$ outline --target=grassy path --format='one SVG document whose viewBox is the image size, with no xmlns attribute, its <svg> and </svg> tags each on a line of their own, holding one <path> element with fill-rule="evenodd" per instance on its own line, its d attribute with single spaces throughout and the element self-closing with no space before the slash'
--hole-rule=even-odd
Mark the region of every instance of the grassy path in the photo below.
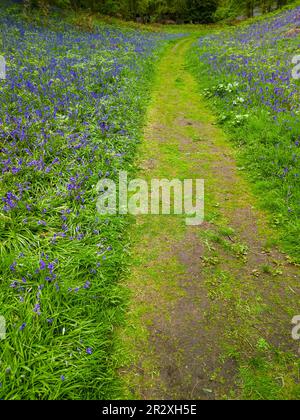
<svg viewBox="0 0 300 420">
<path fill-rule="evenodd" d="M 135 242 L 132 273 L 126 284 L 132 292 L 131 306 L 128 316 L 128 326 L 122 333 L 120 339 L 126 342 L 131 362 L 130 367 L 122 370 L 127 395 L 144 399 L 192 399 L 247 398 L 251 399 L 300 398 L 298 346 L 291 338 L 291 320 L 299 311 L 297 297 L 299 290 L 299 269 L 277 250 L 272 235 L 265 222 L 266 217 L 258 210 L 248 184 L 240 176 L 236 166 L 234 154 L 223 133 L 215 124 L 214 118 L 201 99 L 196 82 L 186 66 L 185 56 L 193 41 L 186 38 L 170 48 L 161 61 L 149 111 L 144 143 L 141 148 L 141 177 L 149 180 L 153 178 L 204 178 L 206 183 L 206 221 L 200 227 L 187 227 L 181 216 L 139 216 L 133 234 Z"/>
</svg>

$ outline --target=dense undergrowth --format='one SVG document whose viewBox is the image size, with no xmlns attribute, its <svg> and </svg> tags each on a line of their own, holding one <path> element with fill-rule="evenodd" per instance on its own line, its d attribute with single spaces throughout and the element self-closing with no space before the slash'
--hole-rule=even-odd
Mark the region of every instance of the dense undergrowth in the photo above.
<svg viewBox="0 0 300 420">
<path fill-rule="evenodd" d="M 1 51 L 7 62 L 7 79 L 0 81 L 0 163 L 1 174 L 0 193 L 1 198 L 0 219 L 0 315 L 6 319 L 6 339 L 0 341 L 0 399 L 99 399 L 119 397 L 118 383 L 114 373 L 118 363 L 114 355 L 114 328 L 121 322 L 126 298 L 118 282 L 126 267 L 128 258 L 126 231 L 129 221 L 126 217 L 103 217 L 96 214 L 97 193 L 95 186 L 101 177 L 114 178 L 120 168 L 130 171 L 134 170 L 134 156 L 139 139 L 154 65 L 167 36 L 102 26 L 92 33 L 79 31 L 56 18 L 49 18 L 47 25 L 37 25 L 24 20 L 17 8 L 7 8 L 0 7 Z"/>
<path fill-rule="evenodd" d="M 299 243 L 300 227 L 300 191 L 299 187 L 300 171 L 300 129 L 299 82 L 292 77 L 293 66 L 292 61 L 294 56 L 299 55 L 300 43 L 298 28 L 300 24 L 300 7 L 294 7 L 265 19 L 260 18 L 252 23 L 243 24 L 237 28 L 216 33 L 212 35 L 200 38 L 189 56 L 189 61 L 201 87 L 202 94 L 209 98 L 219 117 L 219 121 L 226 129 L 240 151 L 240 170 L 251 176 L 258 196 L 263 207 L 270 212 L 272 225 L 280 232 L 282 245 L 286 251 L 298 261 L 300 261 L 300 247 Z"/>
</svg>

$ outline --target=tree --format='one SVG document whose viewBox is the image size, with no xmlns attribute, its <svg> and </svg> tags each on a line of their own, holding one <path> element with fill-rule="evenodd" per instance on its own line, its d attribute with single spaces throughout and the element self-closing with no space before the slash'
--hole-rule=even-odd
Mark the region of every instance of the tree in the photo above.
<svg viewBox="0 0 300 420">
<path fill-rule="evenodd" d="M 184 13 L 186 20 L 191 21 L 195 23 L 210 23 L 213 21 L 213 17 L 217 9 L 218 5 L 217 0 L 186 0 L 186 8 Z"/>
</svg>

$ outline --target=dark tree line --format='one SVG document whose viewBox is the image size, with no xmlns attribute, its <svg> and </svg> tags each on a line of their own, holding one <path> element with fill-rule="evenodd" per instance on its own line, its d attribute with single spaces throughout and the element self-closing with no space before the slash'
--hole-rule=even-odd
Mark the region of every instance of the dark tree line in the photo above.
<svg viewBox="0 0 300 420">
<path fill-rule="evenodd" d="M 26 8 L 38 7 L 45 11 L 51 6 L 55 6 L 67 8 L 71 8 L 75 10 L 82 8 L 101 13 L 126 19 L 131 19 L 146 23 L 160 21 L 160 22 L 195 23 L 208 23 L 212 22 L 217 18 L 216 11 L 220 8 L 224 12 L 220 14 L 219 18 L 226 17 L 234 17 L 238 15 L 244 14 L 250 17 L 254 15 L 255 9 L 259 7 L 262 13 L 269 12 L 275 8 L 280 8 L 286 4 L 289 0 L 14 0 L 19 2 L 23 2 Z"/>
</svg>

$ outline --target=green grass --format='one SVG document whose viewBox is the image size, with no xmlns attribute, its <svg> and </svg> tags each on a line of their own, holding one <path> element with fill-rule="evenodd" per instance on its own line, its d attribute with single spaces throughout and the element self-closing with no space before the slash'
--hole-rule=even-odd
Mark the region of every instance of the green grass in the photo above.
<svg viewBox="0 0 300 420">
<path fill-rule="evenodd" d="M 271 348 L 262 341 L 258 342 L 258 354 L 255 358 L 251 358 L 247 366 L 242 366 L 240 370 L 240 376 L 243 383 L 243 398 L 249 400 L 300 400 L 300 388 L 295 386 L 295 383 L 299 383 L 300 379 L 300 364 L 291 356 Z M 287 377 L 286 373 L 287 367 L 295 372 L 291 377 Z"/>
<path fill-rule="evenodd" d="M 126 221 L 117 224 L 105 224 L 105 236 L 111 239 L 116 252 L 113 257 L 103 261 L 102 265 L 105 276 L 97 276 L 97 281 L 93 281 L 88 293 L 82 287 L 87 269 L 98 262 L 93 251 L 96 242 L 91 239 L 86 242 L 84 247 L 79 243 L 57 245 L 55 251 L 48 249 L 53 259 L 59 258 L 60 262 L 57 269 L 60 278 L 65 280 L 59 282 L 59 290 L 54 288 L 52 284 L 45 282 L 42 273 L 26 282 L 26 300 L 20 305 L 21 291 L 18 297 L 13 288 L 8 294 L 7 287 L 1 287 L 0 300 L 6 304 L 1 307 L 1 315 L 6 318 L 8 329 L 8 336 L 1 344 L 1 394 L 4 399 L 92 399 L 113 398 L 118 395 L 118 382 L 115 375 L 116 366 L 112 358 L 114 327 L 122 322 L 126 299 L 126 293 L 117 283 L 126 266 L 124 231 Z M 18 252 L 25 252 L 24 265 L 22 258 L 17 263 L 25 271 L 39 266 L 39 262 L 33 255 L 38 251 L 33 244 L 29 244 L 32 254 L 31 259 L 27 253 L 28 245 L 18 247 Z M 37 301 L 37 284 L 45 286 L 40 292 L 41 303 L 41 316 L 34 318 L 33 309 Z M 2 256 L 2 264 L 7 265 L 12 261 L 11 254 L 8 248 Z M 87 354 L 87 348 L 92 348 L 93 354 Z M 20 330 L 22 323 L 26 323 L 24 330 Z M 74 293 L 76 287 L 81 289 Z"/>
<path fill-rule="evenodd" d="M 206 97 L 218 118 L 218 122 L 228 135 L 237 151 L 239 170 L 250 180 L 261 207 L 269 213 L 271 226 L 278 232 L 282 248 L 296 260 L 300 262 L 300 248 L 298 239 L 300 231 L 300 212 L 299 208 L 300 196 L 298 181 L 299 171 L 297 142 L 299 134 L 299 121 L 297 115 L 297 109 L 299 84 L 296 80 L 290 84 L 286 81 L 278 82 L 276 75 L 273 83 L 269 80 L 272 74 L 284 75 L 291 79 L 292 58 L 298 51 L 299 36 L 293 37 L 284 37 L 284 33 L 297 25 L 291 22 L 295 12 L 290 12 L 296 5 L 287 7 L 284 13 L 280 11 L 267 17 L 263 17 L 244 23 L 237 28 L 217 32 L 214 38 L 201 38 L 201 46 L 195 45 L 189 54 L 189 65 L 199 84 L 199 95 Z M 280 26 L 272 28 L 272 23 L 276 18 L 279 23 L 284 22 L 285 13 L 290 13 L 291 18 Z M 265 28 L 262 33 L 256 33 L 261 28 Z M 280 94 L 276 93 L 277 88 L 282 90 Z M 269 100 L 268 106 L 262 102 Z M 262 81 L 263 75 L 267 81 Z M 284 112 L 278 112 L 281 107 Z M 243 70 L 245 75 L 241 76 Z"/>
</svg>

